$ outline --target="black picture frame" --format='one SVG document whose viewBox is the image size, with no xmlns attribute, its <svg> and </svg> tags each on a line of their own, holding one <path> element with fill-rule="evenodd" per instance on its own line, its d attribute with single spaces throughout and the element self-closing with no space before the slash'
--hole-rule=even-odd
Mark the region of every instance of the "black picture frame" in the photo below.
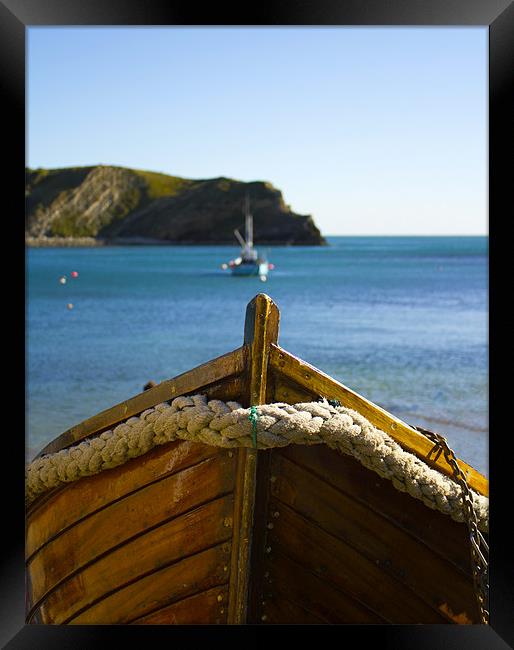
<svg viewBox="0 0 514 650">
<path fill-rule="evenodd" d="M 511 0 L 362 0 L 262 1 L 250 6 L 204 6 L 155 0 L 0 0 L 0 45 L 4 159 L 4 215 L 13 228 L 3 246 L 15 251 L 3 278 L 9 278 L 4 320 L 10 327 L 7 347 L 24 351 L 25 308 L 23 287 L 11 288 L 25 279 L 25 248 L 21 214 L 24 210 L 25 154 L 25 36 L 27 27 L 42 25 L 180 25 L 237 26 L 260 25 L 459 26 L 471 25 L 489 27 L 489 225 L 490 283 L 489 287 L 490 397 L 490 442 L 489 447 L 491 502 L 490 513 L 490 626 L 341 626 L 336 629 L 302 626 L 245 626 L 228 628 L 200 627 L 57 626 L 25 625 L 24 514 L 24 439 L 21 433 L 21 418 L 17 414 L 25 411 L 23 386 L 26 378 L 13 381 L 9 366 L 9 381 L 4 393 L 4 422 L 4 450 L 2 503 L 4 519 L 0 582 L 0 643 L 8 649 L 79 648 L 116 647 L 125 641 L 138 644 L 185 643 L 196 648 L 204 639 L 206 643 L 233 641 L 268 643 L 299 630 L 305 642 L 335 631 L 337 643 L 356 641 L 362 646 L 376 643 L 382 648 L 448 649 L 475 648 L 493 650 L 514 647 L 514 552 L 510 534 L 511 489 L 510 482 L 513 446 L 507 407 L 511 402 L 509 380 L 503 379 L 502 364 L 509 370 L 507 360 L 509 319 L 501 311 L 511 295 L 505 295 L 497 279 L 509 270 L 509 239 L 501 230 L 512 217 L 512 180 L 509 176 L 512 160 L 514 106 L 512 96 L 514 65 L 514 5 Z M 14 325 L 13 295 L 21 297 L 18 314 L 23 323 Z M 22 396 L 22 409 L 13 410 L 12 395 Z"/>
</svg>

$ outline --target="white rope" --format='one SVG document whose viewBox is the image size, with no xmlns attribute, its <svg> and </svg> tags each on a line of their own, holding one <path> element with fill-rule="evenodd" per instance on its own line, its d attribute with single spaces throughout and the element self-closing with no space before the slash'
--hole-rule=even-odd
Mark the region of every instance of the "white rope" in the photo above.
<svg viewBox="0 0 514 650">
<path fill-rule="evenodd" d="M 208 401 L 204 394 L 190 397 L 177 397 L 170 403 L 162 403 L 93 438 L 85 440 L 75 446 L 34 460 L 26 469 L 26 500 L 29 505 L 39 495 L 55 487 L 115 467 L 144 454 L 156 446 L 179 439 L 190 440 L 220 447 L 252 447 L 252 424 L 249 419 L 250 411 L 236 402 Z M 392 482 L 395 488 L 450 516 L 457 521 L 465 521 L 459 485 L 402 448 L 389 435 L 375 427 L 359 413 L 342 406 L 334 407 L 324 401 L 294 404 L 276 403 L 257 407 L 257 448 L 262 449 L 286 446 L 290 444 L 324 444 L 343 453 L 351 455 L 363 465 Z M 483 532 L 488 530 L 488 497 L 472 492 L 479 527 Z"/>
</svg>

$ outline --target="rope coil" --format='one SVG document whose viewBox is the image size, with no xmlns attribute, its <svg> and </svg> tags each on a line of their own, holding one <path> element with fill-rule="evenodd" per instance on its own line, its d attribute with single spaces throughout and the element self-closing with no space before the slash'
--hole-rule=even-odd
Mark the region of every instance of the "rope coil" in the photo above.
<svg viewBox="0 0 514 650">
<path fill-rule="evenodd" d="M 404 450 L 390 436 L 375 427 L 359 413 L 342 406 L 335 406 L 326 401 L 294 404 L 278 403 L 259 406 L 259 413 L 255 407 L 243 408 L 238 402 L 208 401 L 205 395 L 195 395 L 190 397 L 179 397 L 151 408 L 94 438 L 85 440 L 73 447 L 35 459 L 26 469 L 26 501 L 28 506 L 41 494 L 53 488 L 120 465 L 147 452 L 154 447 L 180 439 L 229 448 L 242 446 L 263 449 L 286 446 L 290 444 L 323 444 L 355 458 L 364 466 L 391 481 L 395 488 L 450 516 L 457 521 L 465 521 L 460 486 L 450 478 L 431 468 L 414 455 Z M 479 529 L 488 532 L 488 498 L 473 492 L 472 497 Z"/>
</svg>

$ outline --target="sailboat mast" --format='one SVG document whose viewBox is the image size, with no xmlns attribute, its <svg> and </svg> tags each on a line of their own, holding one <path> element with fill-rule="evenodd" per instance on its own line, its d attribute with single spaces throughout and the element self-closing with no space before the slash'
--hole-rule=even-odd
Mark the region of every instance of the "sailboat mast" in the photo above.
<svg viewBox="0 0 514 650">
<path fill-rule="evenodd" d="M 249 199 L 248 194 L 246 194 L 245 203 L 245 225 L 246 237 L 245 237 L 248 248 L 253 248 L 253 218 L 250 212 L 249 205 Z"/>
</svg>

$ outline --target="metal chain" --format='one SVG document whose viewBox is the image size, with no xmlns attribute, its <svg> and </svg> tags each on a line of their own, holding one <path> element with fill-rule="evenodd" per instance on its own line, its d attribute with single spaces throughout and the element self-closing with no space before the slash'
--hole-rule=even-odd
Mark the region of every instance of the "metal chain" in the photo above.
<svg viewBox="0 0 514 650">
<path fill-rule="evenodd" d="M 475 594 L 477 599 L 481 622 L 489 625 L 488 596 L 489 592 L 488 563 L 489 547 L 484 537 L 478 528 L 477 519 L 473 505 L 473 496 L 468 484 L 464 473 L 458 463 L 455 454 L 442 435 L 416 426 L 412 427 L 434 442 L 434 446 L 428 455 L 428 459 L 434 452 L 436 461 L 442 453 L 452 470 L 455 482 L 461 487 L 464 512 L 469 531 L 469 535 L 471 551 L 471 564 Z"/>
</svg>

